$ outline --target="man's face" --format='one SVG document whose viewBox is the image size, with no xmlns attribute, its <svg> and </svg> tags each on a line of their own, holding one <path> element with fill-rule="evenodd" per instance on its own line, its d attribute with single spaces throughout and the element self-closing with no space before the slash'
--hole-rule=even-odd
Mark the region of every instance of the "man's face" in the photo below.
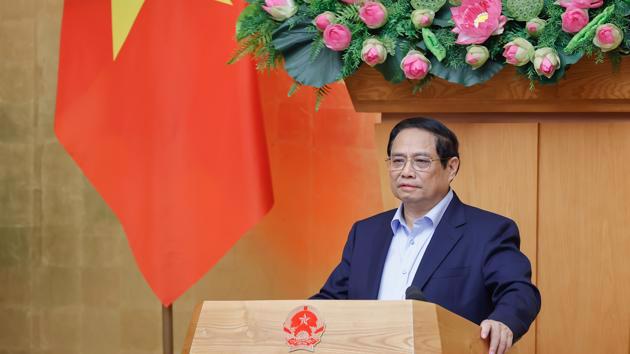
<svg viewBox="0 0 630 354">
<path fill-rule="evenodd" d="M 448 191 L 450 183 L 456 175 L 459 164 L 458 158 L 454 157 L 449 160 L 445 169 L 442 165 L 436 150 L 436 137 L 428 131 L 414 128 L 401 130 L 392 143 L 390 158 L 403 158 L 408 160 L 405 166 L 400 170 L 390 170 L 390 186 L 394 196 L 402 201 L 407 207 L 418 207 L 427 212 L 442 199 Z M 425 170 L 417 171 L 413 168 L 412 163 L 414 159 L 424 159 L 436 159 Z"/>
</svg>

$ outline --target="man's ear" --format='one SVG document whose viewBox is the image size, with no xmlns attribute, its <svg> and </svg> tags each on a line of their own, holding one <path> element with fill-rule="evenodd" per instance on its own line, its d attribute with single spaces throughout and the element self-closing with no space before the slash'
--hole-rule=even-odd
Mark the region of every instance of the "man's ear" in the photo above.
<svg viewBox="0 0 630 354">
<path fill-rule="evenodd" d="M 451 158 L 450 158 L 447 164 L 447 168 L 449 175 L 449 182 L 453 182 L 452 181 L 458 173 L 460 161 L 458 157 L 453 157 Z"/>
</svg>

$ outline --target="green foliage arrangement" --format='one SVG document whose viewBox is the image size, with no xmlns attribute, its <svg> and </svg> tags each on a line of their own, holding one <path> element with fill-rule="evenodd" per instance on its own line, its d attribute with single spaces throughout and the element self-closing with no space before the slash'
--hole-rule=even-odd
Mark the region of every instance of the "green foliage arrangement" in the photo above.
<svg viewBox="0 0 630 354">
<path fill-rule="evenodd" d="M 247 0 L 249 4 L 242 13 L 237 24 L 236 37 L 240 45 L 232 61 L 253 54 L 259 70 L 274 69 L 282 65 L 295 82 L 288 95 L 303 85 L 316 88 L 318 101 L 329 91 L 329 84 L 352 75 L 362 63 L 375 67 L 389 82 L 396 83 L 411 79 L 417 92 L 435 76 L 465 86 L 472 86 L 489 80 L 507 65 L 517 66 L 517 72 L 528 78 L 532 89 L 538 84 L 553 84 L 563 77 L 570 66 L 586 56 L 601 63 L 607 55 L 613 64 L 617 64 L 630 53 L 630 0 L 448 0 L 331 0 Z"/>
</svg>

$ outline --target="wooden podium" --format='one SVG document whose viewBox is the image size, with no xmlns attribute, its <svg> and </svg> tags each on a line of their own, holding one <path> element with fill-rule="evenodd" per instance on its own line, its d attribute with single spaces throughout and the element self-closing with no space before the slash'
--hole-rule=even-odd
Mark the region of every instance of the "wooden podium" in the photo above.
<svg viewBox="0 0 630 354">
<path fill-rule="evenodd" d="M 298 319 L 297 323 L 309 323 L 313 336 L 302 332 L 301 338 L 317 337 L 317 329 L 321 332 L 320 342 L 313 347 L 314 353 L 329 354 L 372 353 L 377 354 L 412 353 L 447 353 L 451 354 L 488 353 L 487 343 L 481 339 L 479 326 L 435 304 L 410 300 L 400 301 L 374 301 L 291 300 L 287 301 L 206 301 L 198 306 L 192 319 L 182 353 L 198 354 L 213 353 L 288 353 L 292 350 L 287 341 L 295 336 L 290 323 L 291 318 Z M 509 354 L 517 353 L 517 349 L 513 347 Z M 296 353 L 306 351 L 302 349 Z"/>
</svg>

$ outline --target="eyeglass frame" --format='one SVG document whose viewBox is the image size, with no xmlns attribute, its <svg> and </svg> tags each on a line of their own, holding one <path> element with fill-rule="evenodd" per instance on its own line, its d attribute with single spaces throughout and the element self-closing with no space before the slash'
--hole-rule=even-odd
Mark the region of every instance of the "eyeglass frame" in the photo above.
<svg viewBox="0 0 630 354">
<path fill-rule="evenodd" d="M 409 159 L 410 156 L 405 156 L 399 155 L 394 157 L 400 157 L 406 159 L 402 167 L 394 170 L 391 166 L 392 157 L 390 156 L 385 159 L 388 165 L 390 171 L 400 171 L 404 170 L 410 160 L 411 162 L 411 167 L 414 171 L 418 172 L 422 172 L 428 170 L 431 165 L 433 161 L 447 161 L 456 156 L 447 157 L 441 158 L 433 158 L 423 155 L 415 155 L 417 156 L 421 156 L 425 158 L 425 161 L 429 161 L 428 165 L 423 169 L 417 169 L 414 165 L 414 158 Z"/>
</svg>

